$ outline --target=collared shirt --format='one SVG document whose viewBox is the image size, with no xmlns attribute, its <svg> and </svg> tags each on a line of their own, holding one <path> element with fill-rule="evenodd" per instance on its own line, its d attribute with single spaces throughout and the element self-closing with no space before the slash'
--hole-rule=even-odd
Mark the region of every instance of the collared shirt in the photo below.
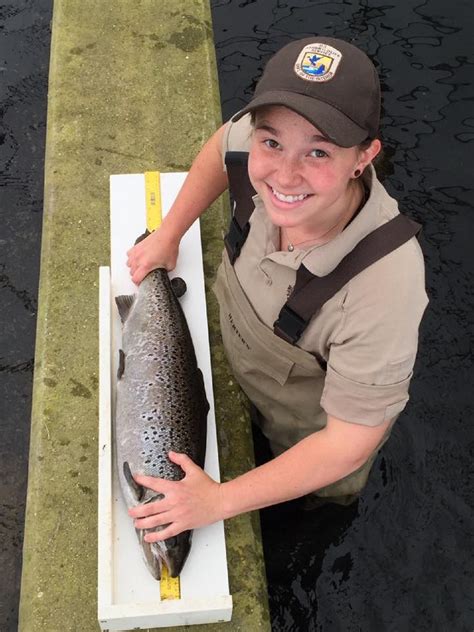
<svg viewBox="0 0 474 632">
<path fill-rule="evenodd" d="M 397 415 L 404 407 L 408 399 L 408 388 L 417 351 L 419 323 L 428 302 L 425 289 L 423 256 L 417 239 L 413 238 L 357 275 L 329 300 L 313 318 L 298 344 L 301 348 L 322 358 L 327 362 L 327 372 L 320 404 L 327 413 L 350 422 L 377 425 Z M 271 223 L 259 195 L 254 196 L 255 210 L 250 219 L 250 233 L 234 266 L 238 281 L 261 322 L 271 329 L 294 286 L 297 270 L 301 263 L 315 275 L 324 276 L 331 272 L 362 238 L 399 213 L 396 201 L 390 197 L 376 177 L 374 169 L 370 168 L 364 177 L 369 196 L 363 207 L 342 232 L 325 244 L 291 252 L 281 251 L 279 229 Z M 229 123 L 224 136 L 224 151 L 249 151 L 251 133 L 250 118 L 248 114 L 236 123 Z"/>
</svg>

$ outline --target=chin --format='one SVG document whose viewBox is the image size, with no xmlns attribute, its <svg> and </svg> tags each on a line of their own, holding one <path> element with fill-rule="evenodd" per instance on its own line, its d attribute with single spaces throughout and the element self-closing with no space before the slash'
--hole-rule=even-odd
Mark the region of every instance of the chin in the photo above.
<svg viewBox="0 0 474 632">
<path fill-rule="evenodd" d="M 290 210 L 286 211 L 278 209 L 268 208 L 270 207 L 266 206 L 266 211 L 267 215 L 270 220 L 275 226 L 288 228 L 297 226 L 301 224 L 302 220 L 296 216 L 294 211 Z"/>
</svg>

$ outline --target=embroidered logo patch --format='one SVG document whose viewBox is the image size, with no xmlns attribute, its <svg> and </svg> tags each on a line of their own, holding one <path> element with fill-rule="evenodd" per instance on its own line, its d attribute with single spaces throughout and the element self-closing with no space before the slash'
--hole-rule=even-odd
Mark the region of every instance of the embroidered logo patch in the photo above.
<svg viewBox="0 0 474 632">
<path fill-rule="evenodd" d="M 342 58 L 341 52 L 331 46 L 321 43 L 316 43 L 305 46 L 301 51 L 295 64 L 294 69 L 297 75 L 305 80 L 321 82 L 332 79 Z"/>
</svg>

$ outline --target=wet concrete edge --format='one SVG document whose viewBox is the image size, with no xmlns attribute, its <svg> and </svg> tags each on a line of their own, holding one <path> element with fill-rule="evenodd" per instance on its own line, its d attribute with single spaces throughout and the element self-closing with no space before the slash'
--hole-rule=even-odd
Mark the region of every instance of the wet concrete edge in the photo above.
<svg viewBox="0 0 474 632">
<path fill-rule="evenodd" d="M 56 0 L 54 6 L 48 105 L 43 232 L 28 486 L 19 631 L 97 630 L 97 443 L 98 403 L 98 267 L 109 263 L 109 174 L 132 173 L 155 168 L 164 171 L 186 171 L 199 148 L 220 122 L 220 107 L 210 13 L 207 0 L 176 0 L 172 3 L 136 2 L 97 3 L 93 0 Z M 219 201 L 205 214 L 202 225 L 209 322 L 222 478 L 231 478 L 253 466 L 250 428 L 243 401 L 226 364 L 220 339 L 217 308 L 211 289 L 222 250 L 222 236 L 228 212 L 225 202 Z M 226 522 L 228 562 L 234 610 L 232 623 L 201 626 L 203 630 L 266 630 L 270 628 L 258 515 L 251 513 Z"/>
</svg>

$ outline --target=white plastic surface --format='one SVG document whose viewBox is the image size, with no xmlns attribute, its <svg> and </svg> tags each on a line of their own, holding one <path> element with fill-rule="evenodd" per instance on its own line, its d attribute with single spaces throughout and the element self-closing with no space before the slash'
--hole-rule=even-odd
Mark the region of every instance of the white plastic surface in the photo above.
<svg viewBox="0 0 474 632">
<path fill-rule="evenodd" d="M 115 397 L 115 378 L 121 341 L 121 326 L 114 299 L 118 294 L 132 294 L 136 290 L 126 266 L 126 252 L 145 229 L 146 221 L 144 174 L 111 176 L 111 268 L 100 268 L 100 397 L 99 468 L 99 568 L 98 617 L 102 630 L 129 630 L 231 620 L 232 599 L 229 593 L 223 522 L 194 531 L 191 551 L 181 574 L 181 600 L 161 602 L 159 583 L 152 577 L 144 564 L 132 521 L 127 514 L 121 495 L 112 458 L 111 419 Z M 215 479 L 219 478 L 217 447 L 201 247 L 199 227 L 197 221 L 185 235 L 181 243 L 177 269 L 169 276 L 181 276 L 186 282 L 188 290 L 181 301 L 193 339 L 199 366 L 203 372 L 207 397 L 210 404 L 205 469 Z M 185 177 L 184 173 L 161 174 L 163 216 L 167 212 Z"/>
</svg>

